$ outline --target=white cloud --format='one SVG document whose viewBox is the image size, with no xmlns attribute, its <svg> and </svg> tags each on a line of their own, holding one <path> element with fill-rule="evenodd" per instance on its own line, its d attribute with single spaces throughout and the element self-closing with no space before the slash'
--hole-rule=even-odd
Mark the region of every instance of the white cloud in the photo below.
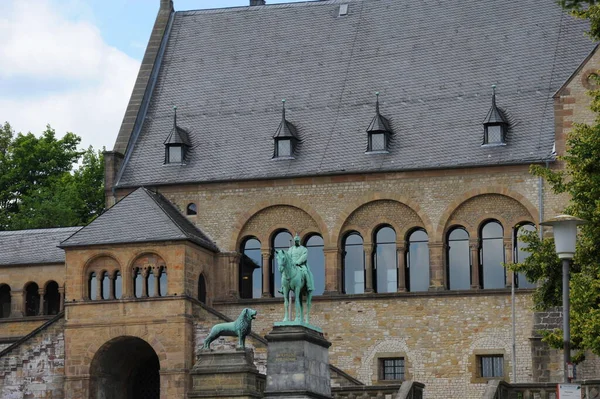
<svg viewBox="0 0 600 399">
<path fill-rule="evenodd" d="M 96 148 L 106 147 L 112 149 L 139 67 L 139 62 L 105 43 L 98 29 L 86 20 L 68 18 L 59 12 L 65 10 L 52 0 L 12 0 L 0 7 L 0 79 L 6 80 L 13 79 L 62 84 L 64 88 L 47 92 L 25 84 L 18 96 L 9 97 L 0 93 L 0 122 L 9 121 L 17 131 L 40 133 L 49 122 L 60 136 L 69 130 L 83 137 L 82 145 L 86 147 L 91 144 Z"/>
</svg>

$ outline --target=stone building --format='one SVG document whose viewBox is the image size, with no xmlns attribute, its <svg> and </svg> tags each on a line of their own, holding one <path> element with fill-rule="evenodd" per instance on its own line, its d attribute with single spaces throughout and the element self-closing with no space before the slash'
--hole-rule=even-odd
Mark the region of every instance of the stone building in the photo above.
<svg viewBox="0 0 600 399">
<path fill-rule="evenodd" d="M 283 313 L 274 249 L 286 249 L 297 232 L 309 250 L 309 263 L 315 277 L 312 322 L 321 328 L 330 342 L 332 384 L 342 398 L 344 390 L 362 390 L 375 398 L 406 379 L 425 383 L 425 398 L 480 398 L 489 380 L 502 379 L 511 382 L 556 382 L 562 377 L 561 355 L 541 343 L 537 328 L 558 323 L 561 315 L 533 313 L 530 282 L 505 270 L 503 265 L 527 256 L 518 234 L 561 212 L 568 198 L 557 196 L 527 170 L 532 163 L 560 169 L 556 156 L 565 152 L 565 136 L 574 122 L 592 122 L 587 91 L 600 60 L 581 23 L 544 0 L 524 0 L 510 4 L 489 0 L 418 2 L 403 0 L 331 0 L 272 5 L 253 0 L 247 7 L 175 12 L 171 0 L 163 0 L 113 152 L 106 152 L 106 212 L 86 227 L 0 233 L 0 343 L 0 389 L 2 398 L 157 398 L 185 398 L 190 388 L 190 370 L 209 327 L 220 320 L 235 319 L 245 306 L 259 310 L 250 341 L 259 370 L 265 372 L 265 336 Z M 591 357 L 578 367 L 579 378 L 599 377 L 596 359 Z M 511 289 L 514 283 L 516 329 L 513 337 Z"/>
</svg>

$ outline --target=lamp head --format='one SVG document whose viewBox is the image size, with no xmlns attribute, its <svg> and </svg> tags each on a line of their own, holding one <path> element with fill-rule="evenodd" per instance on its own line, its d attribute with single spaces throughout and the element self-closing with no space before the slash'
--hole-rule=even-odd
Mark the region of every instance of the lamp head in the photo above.
<svg viewBox="0 0 600 399">
<path fill-rule="evenodd" d="M 584 220 L 570 215 L 560 215 L 541 223 L 541 225 L 553 227 L 556 251 L 560 259 L 572 259 L 575 253 L 577 233 L 577 226 L 588 223 Z"/>
</svg>

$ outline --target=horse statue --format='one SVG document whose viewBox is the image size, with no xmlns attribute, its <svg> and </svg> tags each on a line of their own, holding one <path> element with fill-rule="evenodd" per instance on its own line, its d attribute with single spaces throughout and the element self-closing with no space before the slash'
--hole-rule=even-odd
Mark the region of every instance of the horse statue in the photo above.
<svg viewBox="0 0 600 399">
<path fill-rule="evenodd" d="M 281 250 L 276 250 L 276 258 L 278 265 L 278 269 L 282 275 L 281 283 L 284 300 L 284 308 L 285 310 L 283 322 L 289 321 L 289 300 L 290 292 L 293 291 L 295 298 L 294 302 L 295 308 L 295 322 L 309 324 L 311 304 L 312 300 L 312 291 L 308 289 L 307 282 L 307 271 L 295 265 L 287 251 Z M 303 296 L 306 296 L 306 304 L 303 303 Z"/>
</svg>

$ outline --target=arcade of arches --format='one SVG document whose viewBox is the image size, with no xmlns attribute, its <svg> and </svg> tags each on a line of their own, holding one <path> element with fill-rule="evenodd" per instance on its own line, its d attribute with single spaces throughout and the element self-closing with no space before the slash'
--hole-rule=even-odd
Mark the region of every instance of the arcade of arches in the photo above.
<svg viewBox="0 0 600 399">
<path fill-rule="evenodd" d="M 515 199 L 498 194 L 484 194 L 467 199 L 454 210 L 446 222 L 441 243 L 430 243 L 431 235 L 420 216 L 407 205 L 391 200 L 377 200 L 366 203 L 352 212 L 342 225 L 339 244 L 334 252 L 338 255 L 335 263 L 341 272 L 337 284 L 339 293 L 350 294 L 427 291 L 435 287 L 433 258 L 438 260 L 441 277 L 441 290 L 496 289 L 512 285 L 512 276 L 507 275 L 504 262 L 522 261 L 528 255 L 520 238 L 523 231 L 534 230 L 533 218 L 527 209 Z M 308 263 L 315 277 L 315 295 L 322 295 L 326 290 L 327 270 L 324 239 L 314 219 L 307 213 L 297 208 L 282 205 L 269 207 L 258 212 L 250 218 L 240 233 L 239 251 L 242 255 L 239 266 L 239 292 L 241 298 L 278 297 L 280 278 L 274 255 L 275 250 L 289 248 L 293 241 L 293 234 L 297 232 L 302 236 L 302 244 L 308 248 Z M 514 280 L 517 288 L 533 288 L 523 275 L 516 275 Z M 291 226 L 283 226 L 281 214 L 294 214 L 285 219 Z"/>
</svg>

